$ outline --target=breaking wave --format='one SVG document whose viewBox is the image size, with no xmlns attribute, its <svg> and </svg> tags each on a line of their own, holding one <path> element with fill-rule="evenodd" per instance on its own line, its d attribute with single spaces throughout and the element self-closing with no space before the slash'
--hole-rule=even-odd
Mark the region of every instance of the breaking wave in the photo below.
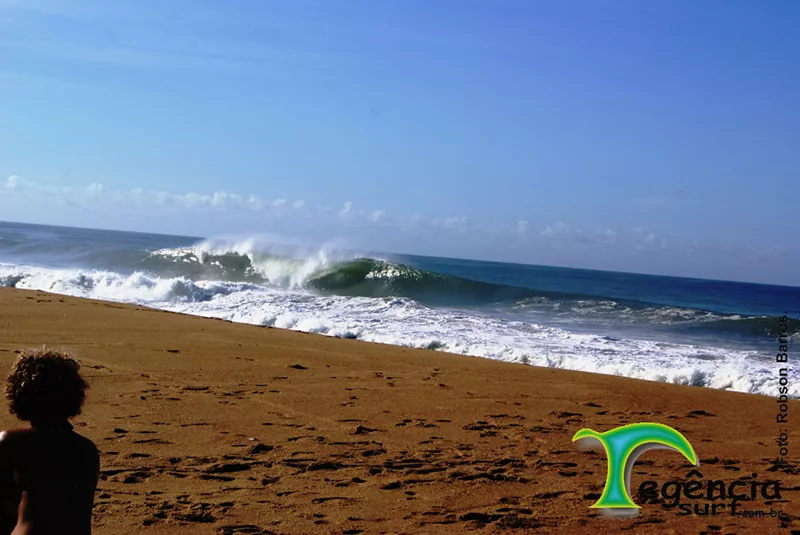
<svg viewBox="0 0 800 535">
<path fill-rule="evenodd" d="M 708 333 L 735 338 L 774 337 L 778 323 L 777 317 L 725 314 L 704 310 L 595 295 L 577 294 L 479 281 L 423 269 L 388 259 L 341 251 L 332 247 L 314 248 L 279 246 L 269 240 L 251 238 L 243 240 L 205 240 L 194 245 L 153 250 L 117 251 L 108 248 L 94 251 L 88 264 L 106 269 L 63 270 L 37 276 L 18 268 L 6 272 L 0 279 L 0 285 L 23 287 L 30 278 L 44 277 L 43 284 L 54 291 L 69 287 L 88 289 L 90 296 L 110 300 L 117 296 L 138 301 L 202 301 L 246 287 L 234 283 L 246 283 L 278 290 L 298 290 L 320 295 L 374 298 L 403 297 L 431 306 L 458 307 L 478 307 L 494 305 L 510 311 L 546 313 L 551 316 L 578 319 L 592 319 L 619 324 L 668 326 L 687 334 Z M 789 333 L 793 340 L 800 338 L 800 324 Z"/>
</svg>

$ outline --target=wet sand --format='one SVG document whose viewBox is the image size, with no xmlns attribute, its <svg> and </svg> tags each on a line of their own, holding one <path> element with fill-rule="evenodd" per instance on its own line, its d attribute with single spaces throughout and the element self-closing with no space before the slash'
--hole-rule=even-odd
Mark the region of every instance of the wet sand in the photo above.
<svg viewBox="0 0 800 535">
<path fill-rule="evenodd" d="M 94 440 L 101 452 L 102 470 L 96 498 L 95 534 L 390 533 L 679 533 L 800 533 L 800 432 L 800 402 L 789 403 L 790 456 L 785 464 L 776 464 L 777 404 L 774 398 L 534 367 L 199 318 L 120 304 L 71 298 L 42 292 L 0 288 L 0 367 L 10 368 L 18 350 L 44 345 L 67 350 L 78 359 L 91 386 L 85 411 L 74 422 L 77 431 Z M 739 510 L 784 511 L 792 517 L 684 516 L 657 503 L 643 504 L 635 491 L 643 481 L 685 481 L 692 466 L 675 451 L 647 451 L 633 467 L 632 496 L 642 507 L 638 518 L 606 518 L 590 508 L 602 491 L 607 473 L 604 453 L 581 451 L 570 441 L 575 432 L 587 426 L 600 432 L 644 420 L 673 426 L 693 444 L 704 480 L 745 481 L 779 480 L 783 500 L 740 501 Z M 20 426 L 4 408 L 0 428 Z M 800 358 L 790 347 L 790 358 Z"/>
</svg>

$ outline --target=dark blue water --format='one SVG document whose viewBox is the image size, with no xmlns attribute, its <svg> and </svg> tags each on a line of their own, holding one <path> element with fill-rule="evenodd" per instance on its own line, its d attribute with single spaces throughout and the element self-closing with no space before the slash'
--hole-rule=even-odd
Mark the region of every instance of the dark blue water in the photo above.
<svg viewBox="0 0 800 535">
<path fill-rule="evenodd" d="M 780 315 L 800 320 L 800 288 L 757 284 L 492 262 L 381 253 L 357 259 L 346 251 L 339 251 L 339 260 L 322 265 L 305 276 L 303 287 L 318 294 L 363 297 L 401 296 L 431 306 L 479 313 L 496 318 L 531 322 L 614 336 L 632 336 L 742 348 L 766 348 L 774 345 Z M 308 249 L 293 255 L 291 247 L 273 243 L 251 246 L 244 252 L 239 244 L 208 254 L 202 263 L 178 254 L 154 256 L 155 251 L 196 246 L 202 238 L 8 223 L 0 223 L 0 262 L 8 267 L 18 265 L 112 271 L 124 274 L 144 272 L 156 277 L 184 277 L 194 280 L 212 280 L 280 285 L 279 281 L 271 280 L 260 266 L 279 261 L 296 262 L 299 270 L 309 253 Z M 0 283 L 10 287 L 19 283 L 11 270 Z M 390 276 L 373 277 L 374 273 L 390 273 Z"/>
<path fill-rule="evenodd" d="M 511 285 L 540 290 L 589 297 L 613 299 L 633 303 L 654 304 L 703 310 L 721 313 L 760 316 L 780 316 L 785 314 L 800 319 L 800 287 L 793 287 L 724 281 L 568 268 L 481 261 L 413 256 L 396 256 L 399 261 L 405 262 L 421 269 L 501 285 Z"/>
</svg>

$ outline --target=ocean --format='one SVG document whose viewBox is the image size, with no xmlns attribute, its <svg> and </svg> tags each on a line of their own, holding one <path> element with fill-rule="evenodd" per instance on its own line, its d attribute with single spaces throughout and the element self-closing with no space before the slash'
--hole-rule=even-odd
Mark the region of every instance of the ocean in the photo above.
<svg viewBox="0 0 800 535">
<path fill-rule="evenodd" d="M 776 396 L 779 317 L 800 318 L 800 288 L 792 287 L 382 253 L 294 245 L 263 236 L 213 239 L 0 222 L 0 286 L 42 290 L 73 296 L 141 304 L 160 309 L 234 321 L 528 364 Z M 790 321 L 789 344 L 800 342 L 800 321 Z M 789 395 L 800 398 L 800 383 L 793 383 Z"/>
</svg>

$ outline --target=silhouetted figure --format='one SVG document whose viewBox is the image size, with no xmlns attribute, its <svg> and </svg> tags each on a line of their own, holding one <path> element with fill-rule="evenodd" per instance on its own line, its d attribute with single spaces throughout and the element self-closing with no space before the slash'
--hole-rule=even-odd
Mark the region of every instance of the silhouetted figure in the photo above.
<svg viewBox="0 0 800 535">
<path fill-rule="evenodd" d="M 80 413 L 88 385 L 80 375 L 78 363 L 65 355 L 43 349 L 42 351 L 23 354 L 16 361 L 9 376 L 6 391 L 10 412 L 21 420 L 30 422 L 31 428 L 9 430 L 0 433 L 0 535 L 43 535 L 56 534 L 87 535 L 91 533 L 91 516 L 99 469 L 99 454 L 92 441 L 74 432 L 68 420 Z"/>
</svg>

